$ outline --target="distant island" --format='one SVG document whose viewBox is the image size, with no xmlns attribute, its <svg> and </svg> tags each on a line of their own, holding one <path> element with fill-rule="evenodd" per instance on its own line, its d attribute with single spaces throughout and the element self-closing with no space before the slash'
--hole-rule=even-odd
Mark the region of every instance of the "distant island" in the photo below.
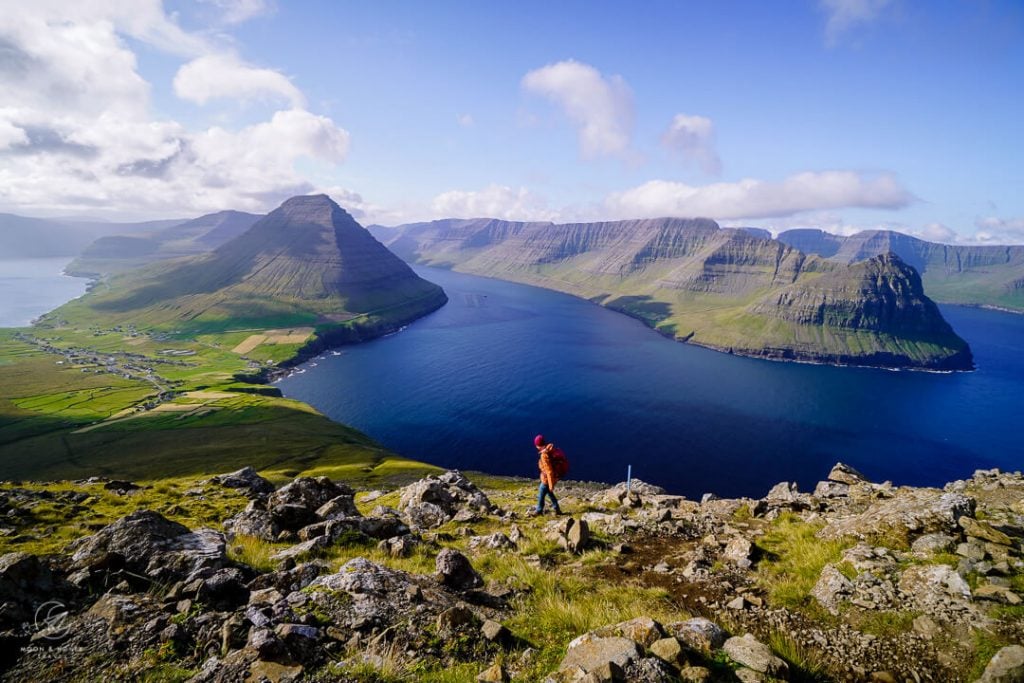
<svg viewBox="0 0 1024 683">
<path fill-rule="evenodd" d="M 669 337 L 732 353 L 767 358 L 850 365 L 966 371 L 974 366 L 970 349 L 943 318 L 936 305 L 926 296 L 919 273 L 897 255 L 888 252 L 862 262 L 846 264 L 807 254 L 755 230 L 722 228 L 710 219 L 661 219 L 568 224 L 510 222 L 492 219 L 451 219 L 386 228 L 371 225 L 371 230 L 387 246 L 406 261 L 533 284 L 567 292 L 636 317 Z"/>
</svg>

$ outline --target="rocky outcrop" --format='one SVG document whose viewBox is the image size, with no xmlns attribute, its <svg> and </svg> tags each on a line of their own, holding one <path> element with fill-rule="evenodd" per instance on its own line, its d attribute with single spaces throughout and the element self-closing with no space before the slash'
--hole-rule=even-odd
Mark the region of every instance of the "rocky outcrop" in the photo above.
<svg viewBox="0 0 1024 683">
<path fill-rule="evenodd" d="M 993 306 L 1024 310 L 1024 291 L 1018 285 L 1024 272 L 1024 247 L 1017 245 L 1008 246 L 950 245 L 931 242 L 897 232 L 880 230 L 863 231 L 851 236 L 840 236 L 809 229 L 783 231 L 778 240 L 808 254 L 817 254 L 841 263 L 850 264 L 891 252 L 920 272 L 927 292 L 938 302 Z"/>
<path fill-rule="evenodd" d="M 428 477 L 400 490 L 400 510 L 414 528 L 427 529 L 439 526 L 461 514 L 464 521 L 468 521 L 474 513 L 486 513 L 494 510 L 487 496 L 458 471 L 448 471 L 441 475 Z"/>
<path fill-rule="evenodd" d="M 51 557 L 17 552 L 0 555 L 0 666 L 10 680 L 132 678 L 153 667 L 155 656 L 201 681 L 288 680 L 356 680 L 397 670 L 437 672 L 450 667 L 468 680 L 633 681 L 802 680 L 806 661 L 834 680 L 967 680 L 976 634 L 1008 646 L 989 662 L 984 680 L 1014 680 L 1018 667 L 1020 580 L 1024 573 L 1024 476 L 984 470 L 940 490 L 877 484 L 841 463 L 809 494 L 784 481 L 758 499 L 686 499 L 642 483 L 630 489 L 567 481 L 560 485 L 562 505 L 586 513 L 547 520 L 504 511 L 494 503 L 518 503 L 533 490 L 511 486 L 484 492 L 456 471 L 430 477 L 396 491 L 363 494 L 328 478 L 298 478 L 268 494 L 250 474 L 234 473 L 204 481 L 189 496 L 229 496 L 236 507 L 246 500 L 222 488 L 236 480 L 251 497 L 247 509 L 225 526 L 261 519 L 280 530 L 261 541 L 228 533 L 192 527 L 153 511 L 139 510 L 98 529 Z M 2 493 L 25 515 L 43 499 L 52 507 L 58 495 L 11 486 Z M 403 517 L 430 503 L 448 520 L 428 531 L 412 532 Z M 605 609 L 625 620 L 575 627 Z M 88 501 L 59 487 L 62 505 Z M 537 632 L 535 623 L 567 623 L 566 628 Z M 664 622 L 643 614 L 640 602 L 657 608 Z M 615 598 L 627 586 L 636 603 Z M 105 495 L 126 505 L 138 496 Z M 64 650 L 84 654 L 71 661 L 58 656 Z M 370 498 L 380 504 L 364 516 Z M 595 603 L 591 591 L 610 596 Z"/>
</svg>

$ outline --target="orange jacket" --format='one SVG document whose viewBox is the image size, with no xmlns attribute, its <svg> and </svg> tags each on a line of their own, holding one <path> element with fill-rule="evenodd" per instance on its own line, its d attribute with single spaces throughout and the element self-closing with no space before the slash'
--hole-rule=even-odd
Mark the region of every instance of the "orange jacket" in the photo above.
<svg viewBox="0 0 1024 683">
<path fill-rule="evenodd" d="M 557 474 L 551 461 L 550 453 L 554 450 L 553 444 L 548 444 L 540 450 L 540 457 L 538 463 L 541 482 L 547 484 L 549 488 L 553 488 L 559 479 Z"/>
</svg>

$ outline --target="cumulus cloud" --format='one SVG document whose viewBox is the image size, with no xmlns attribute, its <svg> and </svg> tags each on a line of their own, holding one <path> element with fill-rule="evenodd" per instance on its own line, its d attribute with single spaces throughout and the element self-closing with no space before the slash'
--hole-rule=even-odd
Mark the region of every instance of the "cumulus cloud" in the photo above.
<svg viewBox="0 0 1024 683">
<path fill-rule="evenodd" d="M 0 150 L 10 147 L 17 144 L 22 145 L 26 144 L 30 141 L 25 130 L 6 120 L 0 119 Z"/>
<path fill-rule="evenodd" d="M 825 28 L 825 39 L 827 44 L 831 46 L 838 44 L 844 35 L 852 29 L 872 22 L 879 18 L 893 0 L 820 0 L 820 6 L 827 16 Z"/>
<path fill-rule="evenodd" d="M 715 175 L 721 173 L 721 162 L 716 150 L 714 125 L 711 119 L 702 116 L 681 114 L 676 114 L 661 140 L 664 147 L 686 159 L 697 163 L 705 173 Z"/>
<path fill-rule="evenodd" d="M 605 200 L 605 208 L 611 215 L 619 217 L 704 216 L 719 219 L 758 218 L 788 216 L 801 212 L 849 207 L 894 209 L 908 205 L 914 198 L 893 176 L 886 174 L 870 177 L 851 171 L 827 171 L 796 173 L 780 182 L 746 179 L 736 182 L 694 186 L 666 180 L 654 180 L 624 191 L 611 193 Z"/>
<path fill-rule="evenodd" d="M 631 90 L 620 76 L 605 76 L 593 66 L 570 59 L 545 66 L 527 73 L 520 82 L 524 90 L 545 97 L 559 106 L 577 129 L 581 154 L 586 160 L 604 156 L 625 156 L 629 150 L 634 116 Z"/>
<path fill-rule="evenodd" d="M 976 220 L 975 225 L 976 229 L 975 238 L 978 242 L 996 244 L 1000 243 L 1015 244 L 1024 243 L 1024 218 L 1011 218 L 987 217 Z"/>
<path fill-rule="evenodd" d="M 431 210 L 436 218 L 470 218 L 485 217 L 524 221 L 536 221 L 557 220 L 558 212 L 548 208 L 546 201 L 524 187 L 514 188 L 504 185 L 492 184 L 480 190 L 476 191 L 453 190 L 437 195 L 431 203 Z"/>
<path fill-rule="evenodd" d="M 0 62 L 0 86 L 5 98 L 0 104 L 0 208 L 9 211 L 71 213 L 110 210 L 133 216 L 177 215 L 229 207 L 262 212 L 290 195 L 314 191 L 314 182 L 295 168 L 300 159 L 314 159 L 332 166 L 346 159 L 350 135 L 329 118 L 304 110 L 302 93 L 280 73 L 250 66 L 204 39 L 183 31 L 156 1 L 143 0 L 58 2 L 39 0 L 0 16 L 0 40 L 4 57 Z M 215 96 L 243 98 L 269 97 L 284 100 L 289 108 L 271 114 L 268 119 L 242 126 L 187 127 L 177 121 L 152 116 L 149 83 L 138 73 L 135 53 L 126 37 L 188 60 L 175 83 L 180 95 L 201 103 Z"/>
<path fill-rule="evenodd" d="M 213 54 L 200 57 L 182 66 L 175 76 L 173 83 L 174 90 L 178 97 L 201 104 L 215 98 L 242 99 L 253 99 L 278 98 L 286 100 L 296 107 L 303 107 L 305 103 L 303 95 L 286 76 L 274 70 L 255 67 L 243 63 L 236 57 L 229 54 Z"/>
</svg>

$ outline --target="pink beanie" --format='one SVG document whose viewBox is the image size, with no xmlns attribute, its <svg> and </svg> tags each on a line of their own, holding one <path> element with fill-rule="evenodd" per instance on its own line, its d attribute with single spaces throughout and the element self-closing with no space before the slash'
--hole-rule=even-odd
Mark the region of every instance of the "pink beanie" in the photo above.
<svg viewBox="0 0 1024 683">
<path fill-rule="evenodd" d="M 538 434 L 534 439 L 534 446 L 539 447 L 544 446 L 546 443 L 545 439 L 543 435 Z"/>
</svg>

